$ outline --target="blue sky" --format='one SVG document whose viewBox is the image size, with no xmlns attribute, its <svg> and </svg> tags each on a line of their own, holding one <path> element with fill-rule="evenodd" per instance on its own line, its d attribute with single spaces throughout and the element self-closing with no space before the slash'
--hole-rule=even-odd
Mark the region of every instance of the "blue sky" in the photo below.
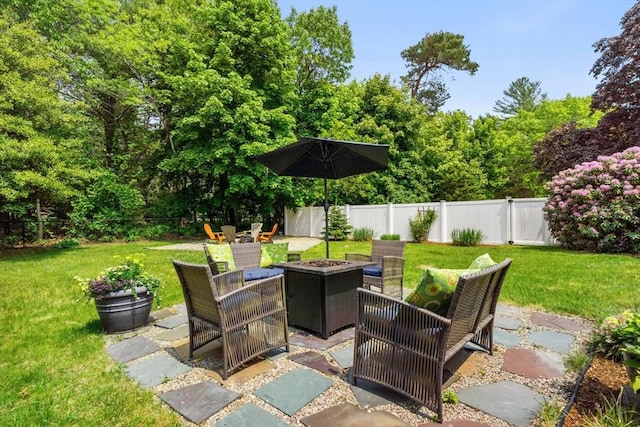
<svg viewBox="0 0 640 427">
<path fill-rule="evenodd" d="M 397 83 L 406 72 L 405 63 L 400 56 L 401 51 L 417 43 L 428 33 L 446 31 L 463 35 L 465 44 L 471 49 L 471 59 L 479 64 L 479 69 L 474 76 L 455 71 L 443 74 L 451 96 L 442 110 L 463 110 L 474 117 L 491 112 L 496 101 L 501 98 L 511 82 L 524 76 L 534 81 L 540 81 L 542 90 L 551 99 L 562 99 L 568 94 L 575 96 L 590 96 L 594 91 L 598 81 L 588 73 L 599 55 L 594 52 L 593 44 L 602 38 L 621 34 L 620 21 L 623 15 L 634 4 L 635 0 L 336 0 L 277 0 L 283 16 L 288 15 L 292 5 L 299 13 L 319 6 L 337 6 L 339 22 L 347 22 L 351 30 L 355 57 L 352 63 L 352 79 L 363 80 L 377 73 L 388 75 Z"/>
</svg>

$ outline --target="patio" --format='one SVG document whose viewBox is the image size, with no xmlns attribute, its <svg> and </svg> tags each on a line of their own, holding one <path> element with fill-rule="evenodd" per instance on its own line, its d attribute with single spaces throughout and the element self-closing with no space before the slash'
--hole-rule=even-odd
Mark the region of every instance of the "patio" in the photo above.
<svg viewBox="0 0 640 427">
<path fill-rule="evenodd" d="M 353 328 L 344 329 L 325 339 L 290 326 L 291 352 L 276 351 L 264 360 L 258 360 L 224 380 L 220 377 L 221 345 L 214 342 L 196 352 L 192 360 L 188 360 L 188 333 L 184 305 L 152 313 L 153 324 L 141 330 L 119 336 L 107 335 L 107 351 L 115 361 L 125 364 L 127 374 L 142 387 L 152 390 L 159 398 L 191 422 L 211 426 L 259 425 L 264 426 L 334 426 L 338 425 L 429 426 L 434 413 L 403 397 L 361 380 L 355 388 L 348 380 L 353 350 Z M 495 333 L 496 348 L 493 357 L 468 347 L 448 366 L 451 376 L 445 388 L 455 392 L 461 403 L 445 403 L 444 425 L 455 426 L 528 426 L 544 402 L 553 400 L 565 406 L 573 392 L 577 374 L 564 372 L 563 358 L 573 349 L 579 347 L 593 326 L 579 318 L 570 318 L 499 304 Z"/>
</svg>

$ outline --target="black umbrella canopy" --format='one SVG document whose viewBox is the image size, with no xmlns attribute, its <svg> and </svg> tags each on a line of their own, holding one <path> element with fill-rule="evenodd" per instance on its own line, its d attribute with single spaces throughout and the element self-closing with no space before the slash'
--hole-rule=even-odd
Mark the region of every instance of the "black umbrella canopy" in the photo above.
<svg viewBox="0 0 640 427">
<path fill-rule="evenodd" d="M 389 145 L 374 144 L 319 138 L 301 138 L 295 143 L 255 157 L 257 161 L 266 166 L 277 174 L 283 176 L 319 178 L 324 178 L 324 194 L 326 257 L 329 258 L 328 230 L 328 202 L 327 179 L 336 179 L 376 171 L 387 169 Z"/>
<path fill-rule="evenodd" d="M 295 143 L 280 148 L 262 155 L 256 156 L 256 160 L 268 167 L 277 174 L 283 176 L 308 177 L 336 179 L 369 172 L 386 169 L 389 145 L 373 144 L 317 138 L 302 138 Z"/>
</svg>

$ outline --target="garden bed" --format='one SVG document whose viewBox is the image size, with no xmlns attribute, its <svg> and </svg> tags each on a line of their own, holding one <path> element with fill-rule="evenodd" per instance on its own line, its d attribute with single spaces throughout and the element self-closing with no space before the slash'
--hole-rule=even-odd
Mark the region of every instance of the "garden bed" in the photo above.
<svg viewBox="0 0 640 427">
<path fill-rule="evenodd" d="M 587 420 L 600 412 L 605 411 L 608 406 L 618 401 L 622 404 L 629 404 L 628 393 L 626 394 L 627 398 L 621 397 L 624 389 L 629 386 L 629 378 L 623 364 L 596 355 L 591 362 L 578 386 L 578 392 L 564 420 L 563 427 L 575 427 L 584 426 Z"/>
</svg>

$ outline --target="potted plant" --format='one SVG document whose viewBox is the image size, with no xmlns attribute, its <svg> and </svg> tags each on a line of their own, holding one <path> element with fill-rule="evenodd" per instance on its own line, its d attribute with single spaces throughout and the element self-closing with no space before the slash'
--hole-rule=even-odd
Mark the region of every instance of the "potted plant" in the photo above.
<svg viewBox="0 0 640 427">
<path fill-rule="evenodd" d="M 154 299 L 159 299 L 157 293 L 160 283 L 158 278 L 145 272 L 143 264 L 138 260 L 128 256 L 123 264 L 108 268 L 93 279 L 87 279 L 77 278 L 87 299 L 94 301 L 104 329 L 108 333 L 125 331 L 135 329 L 147 324 L 152 307 Z"/>
<path fill-rule="evenodd" d="M 591 346 L 596 352 L 600 352 L 616 360 L 622 360 L 626 367 L 627 372 L 631 380 L 634 391 L 637 392 L 640 390 L 640 313 L 626 310 L 619 314 L 605 318 L 601 326 L 594 336 L 591 341 Z"/>
</svg>

